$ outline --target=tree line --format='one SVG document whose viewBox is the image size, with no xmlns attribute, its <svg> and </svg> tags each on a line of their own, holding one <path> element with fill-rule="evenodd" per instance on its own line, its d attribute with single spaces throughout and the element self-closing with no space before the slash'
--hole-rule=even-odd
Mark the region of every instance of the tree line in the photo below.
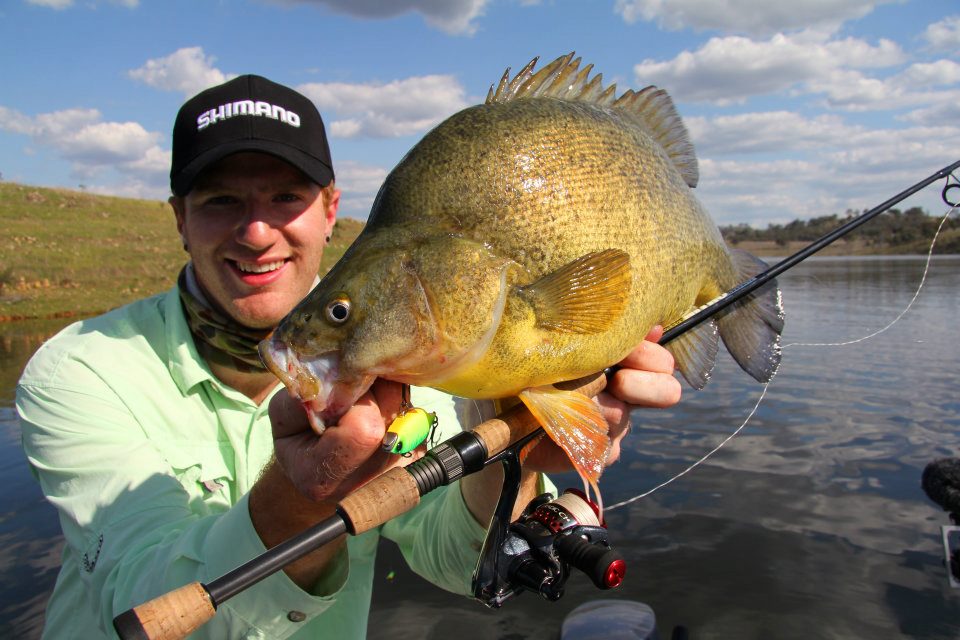
<svg viewBox="0 0 960 640">
<path fill-rule="evenodd" d="M 928 215 L 921 207 L 914 207 L 903 211 L 894 208 L 880 215 L 846 235 L 843 240 L 853 253 L 926 253 L 941 218 Z M 754 228 L 747 224 L 728 225 L 719 227 L 727 243 L 735 246 L 743 241 L 772 242 L 783 248 L 792 242 L 812 242 L 861 214 L 855 210 L 848 210 L 843 216 L 835 214 L 781 224 L 771 224 L 765 229 Z M 937 241 L 936 253 L 960 253 L 960 219 L 953 215 L 946 222 Z"/>
</svg>

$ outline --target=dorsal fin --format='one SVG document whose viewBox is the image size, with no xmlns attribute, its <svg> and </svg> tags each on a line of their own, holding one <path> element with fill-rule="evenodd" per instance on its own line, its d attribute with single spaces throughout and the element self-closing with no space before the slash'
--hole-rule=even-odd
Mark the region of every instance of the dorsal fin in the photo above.
<svg viewBox="0 0 960 640">
<path fill-rule="evenodd" d="M 539 58 L 532 60 L 511 79 L 509 67 L 504 73 L 496 89 L 491 85 L 485 103 L 489 104 L 541 97 L 549 97 L 572 101 L 586 102 L 627 112 L 636 117 L 665 151 L 690 187 L 696 187 L 698 180 L 698 167 L 695 152 L 687 131 L 668 94 L 657 87 L 649 86 L 639 91 L 628 90 L 616 98 L 616 83 L 604 89 L 602 85 L 602 74 L 590 75 L 593 65 L 580 68 L 581 59 L 571 53 L 558 58 L 535 73 L 534 68 Z"/>
</svg>

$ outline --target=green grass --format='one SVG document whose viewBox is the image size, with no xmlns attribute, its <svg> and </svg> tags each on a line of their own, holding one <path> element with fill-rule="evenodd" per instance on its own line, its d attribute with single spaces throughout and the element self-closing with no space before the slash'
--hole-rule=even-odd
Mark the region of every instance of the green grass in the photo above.
<svg viewBox="0 0 960 640">
<path fill-rule="evenodd" d="M 27 186 L 14 183 L 0 183 L 0 309 L 0 320 L 86 316 L 102 312 L 169 288 L 187 259 L 178 236 L 172 211 L 166 202 L 95 195 L 76 191 Z M 321 270 L 324 274 L 364 227 L 362 222 L 346 218 L 338 221 L 332 240 L 325 253 Z"/>
</svg>

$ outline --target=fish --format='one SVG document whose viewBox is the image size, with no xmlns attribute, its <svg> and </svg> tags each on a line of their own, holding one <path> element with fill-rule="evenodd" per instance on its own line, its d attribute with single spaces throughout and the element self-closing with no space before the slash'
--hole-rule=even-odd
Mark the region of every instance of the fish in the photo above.
<svg viewBox="0 0 960 640">
<path fill-rule="evenodd" d="M 341 259 L 259 348 L 263 362 L 303 404 L 317 433 L 345 412 L 377 377 L 436 389 L 468 399 L 520 398 L 595 492 L 610 446 L 606 423 L 593 399 L 552 385 L 603 370 L 622 360 L 657 324 L 670 327 L 768 266 L 759 259 L 727 246 L 714 222 L 692 192 L 699 179 L 695 150 L 669 94 L 654 86 L 617 93 L 615 83 L 604 89 L 601 75 L 570 53 L 535 71 L 537 57 L 511 78 L 509 67 L 483 103 L 455 113 L 427 133 L 388 174 L 375 199 L 366 226 Z M 738 364 L 757 381 L 770 381 L 779 366 L 784 314 L 779 287 L 773 281 L 668 344 L 680 373 L 697 390 L 708 382 L 722 341 Z"/>
</svg>

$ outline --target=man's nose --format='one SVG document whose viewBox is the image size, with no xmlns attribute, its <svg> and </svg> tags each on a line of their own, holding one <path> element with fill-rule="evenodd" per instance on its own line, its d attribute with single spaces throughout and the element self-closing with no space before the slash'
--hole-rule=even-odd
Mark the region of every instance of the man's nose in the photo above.
<svg viewBox="0 0 960 640">
<path fill-rule="evenodd" d="M 256 249 L 266 248 L 273 243 L 275 231 L 271 223 L 268 208 L 264 204 L 252 203 L 247 208 L 237 227 L 236 233 L 238 242 L 246 246 Z"/>
</svg>

